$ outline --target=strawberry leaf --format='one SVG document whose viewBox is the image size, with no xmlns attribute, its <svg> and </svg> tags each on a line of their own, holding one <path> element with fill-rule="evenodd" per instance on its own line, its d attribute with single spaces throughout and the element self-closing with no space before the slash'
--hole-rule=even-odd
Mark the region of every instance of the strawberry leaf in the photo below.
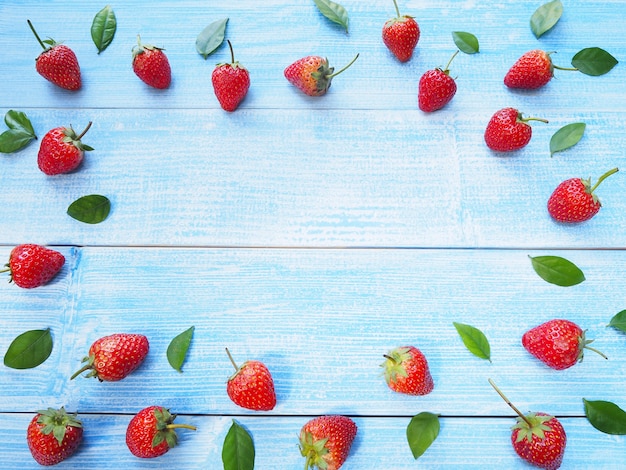
<svg viewBox="0 0 626 470">
<path fill-rule="evenodd" d="M 27 146 L 32 140 L 37 139 L 34 130 L 30 121 L 23 112 L 13 110 L 9 110 L 5 116 L 5 123 L 9 129 L 0 135 L 0 153 L 13 153 Z"/>
<path fill-rule="evenodd" d="M 349 20 L 347 12 L 343 6 L 330 0 L 314 0 L 315 3 L 320 12 L 328 19 L 333 22 L 343 27 L 347 34 Z"/>
<path fill-rule="evenodd" d="M 255 449 L 253 441 L 249 433 L 234 420 L 225 438 L 222 450 L 222 458 L 224 470 L 254 470 Z"/>
<path fill-rule="evenodd" d="M 560 286 L 567 287 L 575 285 L 584 281 L 585 277 L 582 271 L 572 262 L 564 258 L 556 256 L 544 256 L 530 257 L 533 268 L 538 275 L 547 282 Z"/>
<path fill-rule="evenodd" d="M 226 18 L 212 22 L 197 36 L 196 43 L 196 51 L 206 59 L 211 54 L 223 43 L 225 35 L 225 31 L 229 18 Z"/>
<path fill-rule="evenodd" d="M 480 358 L 488 360 L 491 362 L 490 355 L 490 345 L 484 333 L 478 329 L 470 325 L 454 322 L 453 323 L 463 342 L 466 347 L 471 353 Z"/>
<path fill-rule="evenodd" d="M 11 368 L 18 369 L 26 369 L 33 368 L 38 366 L 47 360 L 51 353 L 53 346 L 53 342 L 49 327 L 47 330 L 32 330 L 22 333 L 13 340 L 4 357 L 4 365 Z"/>
<path fill-rule="evenodd" d="M 97 224 L 105 220 L 109 214 L 111 205 L 110 201 L 107 197 L 100 195 L 95 194 L 84 196 L 71 203 L 67 210 L 67 214 L 79 221 L 90 224 Z"/>
<path fill-rule="evenodd" d="M 576 53 L 572 59 L 571 64 L 581 72 L 587 75 L 594 76 L 599 76 L 607 73 L 619 62 L 609 52 L 597 47 L 592 47 L 590 48 L 586 48 Z"/>
<path fill-rule="evenodd" d="M 626 435 L 626 412 L 614 403 L 606 401 L 589 401 L 583 398 L 585 414 L 592 426 L 604 433 L 616 435 Z"/>
<path fill-rule="evenodd" d="M 550 144 L 550 152 L 552 157 L 556 153 L 567 149 L 577 144 L 584 134 L 586 127 L 585 123 L 580 122 L 578 123 L 573 123 L 566 125 L 561 128 L 551 137 Z"/>
<path fill-rule="evenodd" d="M 91 36 L 94 43 L 98 50 L 98 54 L 105 50 L 111 43 L 114 37 L 116 31 L 117 25 L 116 17 L 114 12 L 110 5 L 107 5 L 94 16 L 91 28 Z"/>
<path fill-rule="evenodd" d="M 622 311 L 613 316 L 608 326 L 613 327 L 621 331 L 626 332 L 626 310 L 622 310 Z"/>
<path fill-rule="evenodd" d="M 406 431 L 408 443 L 415 460 L 423 455 L 430 446 L 437 438 L 440 430 L 439 416 L 435 414 L 427 412 L 422 412 L 412 418 L 408 426 Z"/>
<path fill-rule="evenodd" d="M 530 24 L 531 29 L 536 38 L 538 38 L 555 26 L 561 17 L 563 12 L 563 6 L 561 0 L 555 0 L 544 4 L 535 11 L 531 17 Z"/>
<path fill-rule="evenodd" d="M 459 49 L 459 50 L 467 54 L 473 54 L 479 52 L 479 42 L 476 36 L 469 32 L 453 31 L 452 36 L 455 44 Z"/>
<path fill-rule="evenodd" d="M 167 358 L 170 365 L 179 372 L 182 372 L 182 366 L 186 357 L 192 338 L 195 326 L 193 326 L 176 336 L 170 343 L 167 349 Z"/>
</svg>

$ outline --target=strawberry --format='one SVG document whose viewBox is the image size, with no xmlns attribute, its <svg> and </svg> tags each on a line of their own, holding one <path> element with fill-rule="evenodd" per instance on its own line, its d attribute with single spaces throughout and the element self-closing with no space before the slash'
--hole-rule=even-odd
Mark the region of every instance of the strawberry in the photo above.
<svg viewBox="0 0 626 470">
<path fill-rule="evenodd" d="M 196 430 L 195 426 L 183 424 L 173 424 L 176 416 L 171 414 L 168 409 L 158 406 L 150 406 L 138 412 L 131 420 L 127 428 L 126 437 L 126 444 L 131 453 L 137 457 L 142 458 L 152 458 L 160 456 L 164 454 L 177 445 L 178 439 L 175 429 L 183 428 L 192 430 Z"/>
<path fill-rule="evenodd" d="M 518 416 L 516 424 L 512 427 L 511 442 L 515 451 L 523 460 L 537 467 L 549 470 L 555 470 L 559 468 L 563 459 L 567 440 L 565 430 L 556 417 L 540 412 L 524 414 L 508 400 L 491 379 L 489 379 L 490 384 L 511 408 L 515 411 Z"/>
<path fill-rule="evenodd" d="M 58 127 L 48 131 L 41 142 L 38 157 L 38 165 L 41 171 L 48 175 L 56 175 L 70 172 L 76 169 L 82 163 L 84 156 L 84 152 L 93 150 L 93 148 L 83 143 L 81 139 L 91 127 L 92 123 L 90 121 L 85 128 L 78 136 L 72 127 Z"/>
<path fill-rule="evenodd" d="M 526 123 L 534 120 L 548 123 L 545 119 L 530 117 L 525 118 L 518 110 L 509 107 L 497 111 L 491 118 L 485 130 L 484 139 L 488 147 L 494 151 L 507 152 L 518 150 L 522 148 L 528 144 L 532 135 L 532 127 Z"/>
<path fill-rule="evenodd" d="M 557 370 L 564 370 L 583 360 L 584 349 L 592 350 L 607 359 L 604 354 L 597 350 L 588 346 L 594 340 L 586 340 L 584 331 L 576 324 L 570 321 L 562 319 L 554 319 L 528 330 L 522 337 L 522 344 L 527 351 L 548 366 Z"/>
<path fill-rule="evenodd" d="M 43 77 L 54 84 L 66 90 L 75 91 L 81 88 L 81 76 L 80 69 L 76 55 L 69 47 L 59 43 L 50 38 L 46 40 L 42 41 L 29 20 L 27 20 L 29 26 L 41 46 L 44 50 L 36 59 L 36 71 Z"/>
<path fill-rule="evenodd" d="M 71 456 L 77 449 L 82 441 L 83 433 L 82 423 L 73 415 L 68 415 L 62 406 L 60 409 L 50 408 L 38 411 L 29 424 L 27 430 L 27 443 L 33 457 L 40 465 L 47 466 L 55 465 Z"/>
<path fill-rule="evenodd" d="M 566 180 L 559 184 L 552 194 L 548 199 L 547 208 L 550 215 L 555 221 L 566 223 L 576 223 L 585 221 L 590 219 L 598 213 L 601 207 L 601 203 L 594 192 L 601 182 L 609 176 L 617 172 L 619 168 L 615 168 L 602 175 L 592 187 L 590 179 L 573 178 Z"/>
<path fill-rule="evenodd" d="M 387 360 L 380 366 L 384 368 L 384 376 L 389 388 L 396 392 L 413 395 L 425 395 L 431 392 L 434 387 L 434 382 L 430 373 L 427 361 L 422 352 L 413 346 L 406 346 L 393 349 L 384 356 Z"/>
<path fill-rule="evenodd" d="M 401 16 L 396 0 L 394 2 L 397 16 L 388 20 L 384 25 L 382 31 L 382 38 L 385 45 L 400 62 L 406 62 L 411 59 L 415 48 L 419 40 L 420 34 L 419 26 L 413 17 L 406 15 Z"/>
<path fill-rule="evenodd" d="M 341 467 L 347 458 L 353 441 L 357 432 L 357 426 L 349 417 L 338 415 L 329 415 L 315 418 L 307 422 L 301 429 L 299 444 L 302 456 L 306 457 L 305 469 L 337 470 Z"/>
<path fill-rule="evenodd" d="M 261 362 L 252 360 L 244 362 L 241 366 L 237 366 L 227 347 L 226 350 L 227 354 L 236 371 L 234 375 L 229 378 L 227 382 L 227 393 L 231 400 L 237 405 L 250 410 L 268 411 L 273 409 L 276 404 L 276 398 L 273 381 L 271 374 L 267 367 Z"/>
<path fill-rule="evenodd" d="M 227 111 L 231 112 L 235 111 L 246 95 L 250 86 L 250 81 L 249 72 L 235 60 L 232 46 L 230 41 L 227 41 L 231 52 L 231 63 L 222 63 L 217 65 L 212 74 L 212 82 L 215 94 L 222 108 Z"/>
<path fill-rule="evenodd" d="M 65 262 L 65 257 L 60 253 L 54 250 L 35 244 L 23 244 L 14 247 L 9 256 L 9 262 L 5 265 L 6 269 L 1 270 L 0 272 L 10 272 L 10 277 L 9 282 L 14 282 L 17 286 L 28 289 L 38 287 L 48 283 L 61 269 Z"/>
<path fill-rule="evenodd" d="M 329 88 L 333 78 L 343 72 L 355 62 L 359 55 L 358 53 L 351 62 L 337 72 L 334 72 L 334 68 L 329 66 L 328 60 L 319 56 L 308 56 L 300 59 L 285 68 L 284 73 L 285 78 L 304 93 L 309 96 L 321 96 L 325 94 Z"/>
<path fill-rule="evenodd" d="M 456 82 L 449 74 L 449 68 L 450 64 L 459 51 L 456 51 L 453 55 L 444 69 L 438 68 L 425 72 L 419 80 L 418 91 L 418 104 L 420 109 L 425 112 L 432 112 L 442 108 L 451 101 L 455 94 L 457 89 Z"/>
<path fill-rule="evenodd" d="M 546 52 L 542 50 L 531 50 L 522 55 L 509 70 L 504 78 L 504 83 L 508 88 L 527 89 L 535 89 L 543 87 L 550 81 L 553 76 L 554 69 L 576 71 L 576 68 L 572 68 L 562 67 L 554 65 L 550 57 L 553 52 Z"/>
<path fill-rule="evenodd" d="M 159 89 L 164 89 L 169 87 L 171 82 L 171 68 L 167 57 L 161 48 L 147 44 L 142 44 L 139 34 L 137 37 L 138 43 L 132 50 L 133 59 L 132 64 L 134 72 L 143 82 L 152 87 Z"/>
<path fill-rule="evenodd" d="M 91 371 L 84 377 L 95 377 L 100 381 L 118 381 L 124 378 L 140 366 L 147 355 L 149 350 L 149 342 L 145 336 L 138 334 L 126 334 L 122 333 L 101 337 L 92 344 L 89 350 L 89 355 L 81 361 L 85 364 L 82 368 L 72 375 L 71 380 L 87 370 Z"/>
</svg>

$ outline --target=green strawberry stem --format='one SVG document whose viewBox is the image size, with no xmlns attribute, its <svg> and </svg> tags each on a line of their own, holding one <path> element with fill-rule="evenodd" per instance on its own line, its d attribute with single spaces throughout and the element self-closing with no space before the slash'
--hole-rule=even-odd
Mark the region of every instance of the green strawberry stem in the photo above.
<svg viewBox="0 0 626 470">
<path fill-rule="evenodd" d="M 523 117 L 521 112 L 518 115 L 518 120 L 521 122 L 537 121 L 545 123 L 549 123 L 550 122 L 546 119 L 537 117 Z"/>
<path fill-rule="evenodd" d="M 85 358 L 87 359 L 86 364 L 82 367 L 70 377 L 71 381 L 84 372 L 94 369 L 93 364 L 93 360 L 88 360 L 91 358 Z"/>
<path fill-rule="evenodd" d="M 589 191 L 590 194 L 608 177 L 613 174 L 619 172 L 618 168 L 613 168 L 602 175 Z"/>
<path fill-rule="evenodd" d="M 225 348 L 227 354 L 229 359 L 234 367 L 236 371 L 239 371 L 239 367 L 234 360 L 228 348 Z"/>
<path fill-rule="evenodd" d="M 397 1 L 395 0 L 393 0 L 395 8 L 397 15 L 398 18 L 402 17 L 401 16 L 398 5 L 397 6 Z"/>
<path fill-rule="evenodd" d="M 87 133 L 90 128 L 92 124 L 92 121 L 89 121 L 89 122 L 85 129 L 77 136 L 75 140 L 81 140 L 82 137 Z"/>
<path fill-rule="evenodd" d="M 326 76 L 327 79 L 331 79 L 336 76 L 338 75 L 347 69 L 356 61 L 360 54 L 358 52 L 356 55 L 348 64 L 338 71 Z"/>
<path fill-rule="evenodd" d="M 444 73 L 448 73 L 450 65 L 455 57 L 456 57 L 459 52 L 459 50 L 457 50 L 451 57 L 448 62 L 446 66 L 445 65 Z"/>
<path fill-rule="evenodd" d="M 27 19 L 27 22 L 31 30 L 34 34 L 37 40 L 44 50 L 47 50 L 48 48 L 41 39 L 38 34 L 34 28 L 34 27 L 29 19 Z"/>
<path fill-rule="evenodd" d="M 231 55 L 231 63 L 235 64 L 234 53 L 233 48 L 231 43 L 230 40 L 227 39 L 227 43 L 229 47 Z"/>
<path fill-rule="evenodd" d="M 608 359 L 608 357 L 603 353 L 597 349 L 589 346 L 585 344 L 584 348 L 588 350 L 592 351 L 598 354 L 605 359 L 609 360 Z"/>
<path fill-rule="evenodd" d="M 197 430 L 197 427 L 192 425 L 182 424 L 175 424 L 174 423 L 166 425 L 166 429 L 178 429 L 183 428 L 181 429 Z"/>
<path fill-rule="evenodd" d="M 530 428 L 534 427 L 533 426 L 533 425 L 525 415 L 516 407 L 510 401 L 496 385 L 490 377 L 488 380 L 491 385 L 495 390 L 507 404 L 510 407 L 527 423 Z"/>
</svg>

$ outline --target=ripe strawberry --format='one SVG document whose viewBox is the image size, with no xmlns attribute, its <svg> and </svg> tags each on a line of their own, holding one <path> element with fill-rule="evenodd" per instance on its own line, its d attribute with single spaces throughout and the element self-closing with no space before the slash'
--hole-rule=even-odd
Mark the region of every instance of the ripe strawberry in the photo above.
<svg viewBox="0 0 626 470">
<path fill-rule="evenodd" d="M 69 47 L 59 43 L 50 38 L 46 40 L 42 41 L 35 30 L 30 20 L 27 20 L 29 26 L 37 40 L 44 50 L 36 59 L 36 71 L 43 77 L 54 84 L 66 90 L 75 91 L 81 88 L 81 78 L 80 69 L 76 55 Z"/>
<path fill-rule="evenodd" d="M 151 45 L 141 43 L 139 34 L 137 37 L 138 43 L 132 50 L 133 59 L 132 64 L 134 72 L 143 82 L 152 87 L 159 89 L 164 89 L 169 87 L 171 82 L 171 68 L 167 57 L 161 48 Z"/>
<path fill-rule="evenodd" d="M 355 62 L 359 55 L 358 53 L 351 62 L 337 72 L 334 72 L 334 68 L 329 66 L 327 59 L 317 56 L 308 56 L 298 60 L 285 68 L 284 75 L 288 81 L 299 89 L 308 96 L 321 96 L 325 94 L 329 88 L 333 78 L 343 72 Z"/>
<path fill-rule="evenodd" d="M 5 265 L 6 269 L 1 270 L 0 272 L 10 272 L 10 277 L 9 282 L 13 282 L 20 287 L 29 289 L 41 286 L 49 282 L 61 269 L 65 262 L 65 257 L 60 253 L 40 245 L 32 244 L 23 244 L 15 247 L 11 252 L 9 258 L 9 262 Z"/>
<path fill-rule="evenodd" d="M 583 360 L 584 349 L 589 349 L 601 355 L 606 359 L 605 355 L 599 351 L 588 346 L 594 340 L 586 340 L 584 331 L 576 324 L 570 321 L 562 319 L 554 319 L 534 327 L 522 335 L 522 343 L 525 349 L 531 354 L 551 368 L 558 370 L 566 369 Z"/>
<path fill-rule="evenodd" d="M 235 111 L 246 95 L 250 86 L 250 81 L 249 72 L 235 60 L 231 42 L 227 40 L 231 54 L 231 63 L 223 63 L 217 65 L 212 74 L 212 82 L 215 94 L 222 108 L 227 111 L 231 112 Z"/>
<path fill-rule="evenodd" d="M 68 415 L 63 407 L 59 409 L 49 408 L 45 410 L 38 411 L 29 424 L 27 430 L 27 443 L 33 457 L 40 465 L 49 466 L 55 465 L 71 456 L 77 449 L 82 441 L 83 433 L 82 423 L 73 415 Z"/>
<path fill-rule="evenodd" d="M 590 179 L 573 178 L 566 180 L 559 184 L 550 197 L 547 204 L 548 211 L 552 218 L 559 222 L 570 223 L 582 222 L 591 219 L 594 215 L 598 213 L 601 207 L 601 203 L 594 192 L 600 183 L 609 176 L 617 172 L 619 168 L 615 168 L 602 175 L 592 188 Z"/>
<path fill-rule="evenodd" d="M 531 464 L 543 469 L 552 470 L 558 469 L 562 463 L 567 441 L 565 430 L 557 418 L 540 412 L 524 414 L 508 400 L 491 379 L 488 379 L 491 385 L 504 400 L 518 415 L 517 422 L 512 428 L 511 441 L 515 452 L 524 460 Z"/>
<path fill-rule="evenodd" d="M 121 333 L 102 337 L 94 342 L 89 349 L 89 355 L 81 361 L 85 364 L 82 368 L 72 375 L 71 380 L 87 370 L 91 371 L 83 377 L 95 377 L 100 381 L 118 381 L 124 378 L 140 366 L 147 355 L 149 350 L 149 342 L 145 336 L 138 334 L 125 334 Z"/>
<path fill-rule="evenodd" d="M 457 88 L 455 80 L 449 74 L 449 68 L 450 64 L 459 51 L 456 51 L 453 55 L 444 69 L 438 68 L 425 72 L 419 80 L 418 91 L 418 104 L 420 109 L 425 112 L 432 112 L 443 108 L 455 95 Z"/>
<path fill-rule="evenodd" d="M 192 430 L 196 430 L 195 426 L 183 424 L 174 424 L 175 415 L 170 414 L 169 410 L 159 406 L 150 406 L 137 413 L 131 420 L 127 428 L 126 437 L 126 444 L 133 455 L 140 458 L 152 458 L 160 456 L 164 454 L 177 445 L 178 439 L 175 429 L 183 428 Z"/>
<path fill-rule="evenodd" d="M 301 430 L 299 444 L 302 456 L 306 457 L 305 469 L 337 470 L 341 467 L 347 458 L 353 441 L 357 432 L 357 426 L 350 418 L 339 415 L 330 415 L 315 418 L 306 423 Z"/>
<path fill-rule="evenodd" d="M 413 346 L 395 348 L 383 356 L 386 358 L 385 362 L 380 366 L 384 368 L 384 377 L 389 387 L 396 392 L 413 395 L 425 395 L 431 392 L 434 387 L 434 382 L 430 373 L 427 361 L 422 352 Z"/>
<path fill-rule="evenodd" d="M 394 0 L 395 7 L 397 16 L 388 20 L 384 25 L 382 31 L 382 38 L 385 45 L 400 62 L 406 62 L 411 59 L 415 48 L 419 40 L 420 34 L 419 26 L 413 17 L 406 15 L 401 16 L 396 0 Z"/>
<path fill-rule="evenodd" d="M 549 122 L 545 119 L 529 117 L 525 119 L 520 112 L 513 108 L 503 108 L 495 113 L 490 120 L 486 128 L 484 136 L 485 141 L 488 147 L 494 151 L 507 152 L 518 150 L 522 148 L 528 144 L 532 135 L 532 128 L 526 122 L 534 120 L 546 123 Z"/>
<path fill-rule="evenodd" d="M 272 377 L 268 369 L 262 362 L 256 361 L 246 361 L 239 368 L 233 359 L 228 349 L 225 350 L 236 371 L 234 375 L 229 378 L 227 382 L 227 393 L 231 400 L 237 405 L 250 410 L 268 411 L 273 409 L 276 404 L 276 398 L 273 381 Z"/>
<path fill-rule="evenodd" d="M 577 71 L 576 68 L 561 67 L 553 64 L 550 56 L 553 52 L 546 52 L 542 50 L 531 50 L 522 55 L 509 70 L 505 76 L 504 83 L 508 88 L 527 89 L 535 89 L 543 87 L 550 81 L 553 76 L 554 69 L 573 71 Z"/>
<path fill-rule="evenodd" d="M 90 121 L 86 127 L 78 136 L 71 126 L 69 128 L 63 127 L 58 127 L 51 130 L 45 135 L 41 142 L 38 157 L 38 165 L 41 171 L 48 175 L 54 175 L 71 172 L 77 168 L 83 160 L 85 151 L 90 151 L 94 148 L 82 143 L 81 139 L 91 127 L 92 123 Z"/>
</svg>

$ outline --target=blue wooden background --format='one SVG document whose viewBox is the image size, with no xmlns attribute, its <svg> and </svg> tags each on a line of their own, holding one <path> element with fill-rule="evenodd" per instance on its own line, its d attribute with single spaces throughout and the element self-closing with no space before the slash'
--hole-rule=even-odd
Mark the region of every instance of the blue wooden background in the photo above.
<svg viewBox="0 0 626 470">
<path fill-rule="evenodd" d="M 530 92 L 505 89 L 502 76 L 521 54 L 536 47 L 555 52 L 554 62 L 565 67 L 582 47 L 603 47 L 623 63 L 626 57 L 622 31 L 626 16 L 624 1 L 566 1 L 563 17 L 554 29 L 537 40 L 528 26 L 531 13 L 543 2 L 399 1 L 402 12 L 415 16 L 422 33 L 414 59 L 404 65 L 394 60 L 379 37 L 383 23 L 395 13 L 392 1 L 342 0 L 350 16 L 349 34 L 322 17 L 312 0 L 112 2 L 119 24 L 113 43 L 99 56 L 90 38 L 91 20 L 106 3 L 7 0 L 0 3 L 0 114 L 14 108 L 28 114 L 40 139 L 53 126 L 94 124 L 83 141 L 95 148 L 76 173 L 48 178 L 36 168 L 38 141 L 18 153 L 0 156 L 0 259 L 7 259 L 14 245 L 30 242 L 53 246 L 68 258 L 62 272 L 47 286 L 28 291 L 0 281 L 0 351 L 3 355 L 14 337 L 28 329 L 51 328 L 55 346 L 50 358 L 36 369 L 18 371 L 0 366 L 0 456 L 5 468 L 37 468 L 25 443 L 25 429 L 37 408 L 64 405 L 84 419 L 85 439 L 80 451 L 58 468 L 221 468 L 221 445 L 233 418 L 249 430 L 256 444 L 258 469 L 303 467 L 296 440 L 301 426 L 312 416 L 337 412 L 352 416 L 360 429 L 345 469 L 528 468 L 514 453 L 509 442 L 513 413 L 486 382 L 491 377 L 522 410 L 545 411 L 561 418 L 569 438 L 563 469 L 623 468 L 625 438 L 599 433 L 585 419 L 581 398 L 609 400 L 626 407 L 626 337 L 605 325 L 626 306 L 626 181 L 620 171 L 597 190 L 605 206 L 593 220 L 573 227 L 553 223 L 544 205 L 558 182 L 571 177 L 597 177 L 610 168 L 623 166 L 626 136 L 623 64 L 600 78 L 560 70 L 546 88 Z M 524 330 L 557 316 L 578 322 L 610 360 L 588 353 L 584 363 L 558 373 L 529 356 L 519 343 Z M 95 339 L 118 331 L 147 334 L 152 348 L 144 366 L 120 383 L 68 379 Z M 195 37 L 209 23 L 225 16 L 237 59 L 249 69 L 252 83 L 248 97 L 234 114 L 222 111 L 213 93 L 210 78 L 215 63 L 230 59 L 226 46 L 205 60 L 195 50 Z M 123 440 L 131 415 L 151 404 L 163 404 L 199 430 L 179 433 L 181 445 L 156 461 L 133 458 Z M 274 375 L 279 403 L 270 413 L 248 412 L 230 403 L 224 385 L 232 370 L 223 348 L 229 347 L 237 360 L 262 359 Z M 417 346 L 427 355 L 435 383 L 434 391 L 424 398 L 396 395 L 385 386 L 379 365 L 386 350 L 408 344 Z M 425 70 L 444 65 L 455 50 L 451 31 L 467 31 L 477 35 L 482 49 L 475 55 L 458 54 L 451 67 L 459 92 L 445 109 L 428 115 L 417 109 L 417 80 Z M 76 93 L 62 91 L 35 74 L 34 60 L 41 50 L 25 23 L 29 18 L 42 36 L 61 40 L 77 52 L 84 86 Z M 533 124 L 534 138 L 525 149 L 505 157 L 487 150 L 482 137 L 489 116 L 506 105 L 551 121 Z M 322 55 L 339 68 L 359 52 L 360 56 L 321 99 L 305 97 L 283 79 L 283 68 L 304 55 Z M 170 90 L 149 89 L 131 71 L 131 52 L 137 36 L 166 50 L 174 74 Z M 547 284 L 533 272 L 528 255 L 564 255 L 584 270 L 587 281 L 570 289 Z M 409 419 L 423 410 L 441 414 L 442 428 L 437 442 L 415 463 L 404 436 Z M 85 225 L 65 215 L 69 203 L 92 192 L 108 196 L 113 203 L 110 217 L 100 225 Z M 475 358 L 464 347 L 451 322 L 470 323 L 485 332 L 492 345 L 492 363 Z M 196 331 L 182 375 L 170 367 L 164 354 L 171 338 L 193 325 Z M 561 126 L 581 120 L 588 125 L 582 141 L 571 149 L 550 158 L 549 139 Z"/>
</svg>

